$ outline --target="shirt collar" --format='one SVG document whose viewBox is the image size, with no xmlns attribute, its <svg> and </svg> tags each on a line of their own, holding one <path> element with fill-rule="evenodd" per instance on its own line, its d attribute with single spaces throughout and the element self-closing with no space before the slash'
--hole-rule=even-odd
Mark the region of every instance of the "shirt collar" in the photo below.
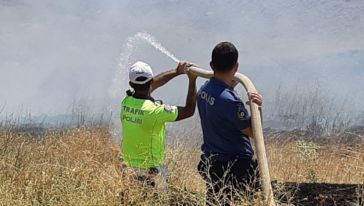
<svg viewBox="0 0 364 206">
<path fill-rule="evenodd" d="M 225 83 L 225 82 L 215 78 L 216 77 L 212 77 L 210 80 L 212 83 L 222 86 L 229 89 L 231 89 L 233 88 L 229 85 Z"/>
</svg>

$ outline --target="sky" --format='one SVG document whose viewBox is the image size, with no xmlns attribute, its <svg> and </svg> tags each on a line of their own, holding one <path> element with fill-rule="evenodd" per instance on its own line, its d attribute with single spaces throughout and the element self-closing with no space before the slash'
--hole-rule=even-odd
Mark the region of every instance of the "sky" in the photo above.
<svg viewBox="0 0 364 206">
<path fill-rule="evenodd" d="M 363 105 L 364 69 L 364 0 L 290 0 L 274 1 L 252 0 L 157 0 L 153 1 L 85 0 L 0 0 L 0 111 L 4 108 L 1 114 L 30 112 L 35 115 L 42 114 L 61 114 L 69 112 L 74 104 L 82 104 L 94 112 L 115 110 L 112 105 L 118 105 L 127 87 L 122 86 L 118 97 L 111 97 L 109 91 L 117 74 L 125 78 L 127 65 L 139 60 L 147 61 L 156 73 L 175 68 L 177 64 L 144 42 L 135 42 L 135 49 L 129 53 L 128 64 L 120 64 L 121 59 L 125 53 L 127 39 L 139 32 L 151 34 L 179 59 L 186 59 L 208 69 L 212 47 L 221 41 L 232 41 L 239 50 L 240 72 L 249 76 L 266 98 L 268 102 L 273 99 L 277 88 L 313 88 L 317 82 L 339 99 L 353 97 L 359 109 Z M 183 104 L 187 87 L 187 78 L 181 76 L 155 93 L 156 97 L 172 104 Z"/>
</svg>

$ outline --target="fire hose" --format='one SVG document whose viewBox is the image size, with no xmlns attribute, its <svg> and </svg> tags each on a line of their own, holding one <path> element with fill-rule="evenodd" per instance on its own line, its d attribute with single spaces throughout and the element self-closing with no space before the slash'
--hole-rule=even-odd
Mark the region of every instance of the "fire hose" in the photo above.
<svg viewBox="0 0 364 206">
<path fill-rule="evenodd" d="M 268 163 L 267 159 L 262 126 L 261 112 L 258 105 L 251 100 L 250 101 L 251 121 L 256 153 L 258 161 L 260 175 L 261 175 L 260 179 L 262 187 L 264 197 L 269 206 L 274 206 L 276 205 L 274 200 L 273 193 L 269 171 Z M 236 81 L 242 84 L 245 89 L 248 93 L 253 92 L 251 93 L 256 93 L 257 91 L 255 87 L 250 79 L 244 75 L 240 73 L 236 73 L 234 79 Z M 206 78 L 210 79 L 213 75 L 213 72 L 207 70 L 192 66 L 193 67 L 189 67 L 188 71 L 191 72 L 200 77 Z"/>
</svg>

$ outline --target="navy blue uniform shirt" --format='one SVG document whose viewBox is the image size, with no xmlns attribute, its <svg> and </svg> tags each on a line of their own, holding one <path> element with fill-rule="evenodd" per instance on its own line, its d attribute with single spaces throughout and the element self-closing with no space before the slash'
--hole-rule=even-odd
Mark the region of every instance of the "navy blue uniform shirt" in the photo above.
<svg viewBox="0 0 364 206">
<path fill-rule="evenodd" d="M 204 84 L 200 89 L 197 95 L 197 102 L 203 133 L 203 141 L 202 150 L 204 154 L 208 156 L 212 155 L 220 160 L 233 160 L 236 158 L 252 158 L 254 153 L 249 139 L 246 135 L 242 134 L 241 130 L 251 127 L 250 117 L 241 99 L 237 95 L 233 88 L 222 81 L 212 78 Z"/>
</svg>

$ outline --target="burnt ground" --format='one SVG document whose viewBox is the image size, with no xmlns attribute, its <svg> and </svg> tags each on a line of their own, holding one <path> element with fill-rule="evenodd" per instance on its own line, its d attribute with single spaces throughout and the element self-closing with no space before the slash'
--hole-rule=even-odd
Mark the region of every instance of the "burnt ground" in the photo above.
<svg viewBox="0 0 364 206">
<path fill-rule="evenodd" d="M 285 195 L 280 197 L 280 201 L 284 203 L 285 202 L 292 203 L 299 206 L 364 206 L 364 185 L 344 184 L 313 183 L 293 183 L 295 182 L 278 183 L 274 182 L 273 185 L 274 190 L 279 194 L 279 191 L 286 191 Z"/>
</svg>

